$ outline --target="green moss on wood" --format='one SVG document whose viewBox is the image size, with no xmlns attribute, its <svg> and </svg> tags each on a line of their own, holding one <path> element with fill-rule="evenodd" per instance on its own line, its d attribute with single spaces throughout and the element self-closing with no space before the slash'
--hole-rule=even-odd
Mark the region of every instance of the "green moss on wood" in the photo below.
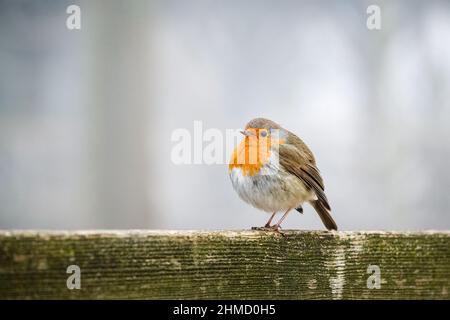
<svg viewBox="0 0 450 320">
<path fill-rule="evenodd" d="M 178 232 L 174 231 L 40 232 L 6 232 L 0 232 L 0 298 L 88 299 L 111 298 L 155 299 L 170 298 L 223 299 L 412 299 L 420 298 L 448 299 L 450 287 L 450 232 L 403 233 L 399 232 L 341 232 L 287 231 L 285 235 L 255 231 Z M 74 263 L 81 268 L 81 290 L 69 290 L 66 286 L 66 267 Z M 368 289 L 366 283 L 369 276 L 366 269 L 372 263 L 381 267 L 381 289 Z"/>
</svg>

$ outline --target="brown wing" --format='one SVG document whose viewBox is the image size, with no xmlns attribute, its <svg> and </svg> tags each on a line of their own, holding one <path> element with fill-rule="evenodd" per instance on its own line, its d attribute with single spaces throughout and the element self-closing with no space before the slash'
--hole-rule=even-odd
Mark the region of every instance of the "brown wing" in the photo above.
<svg viewBox="0 0 450 320">
<path fill-rule="evenodd" d="M 280 164 L 285 170 L 299 178 L 302 182 L 314 192 L 319 200 L 323 203 L 324 207 L 331 210 L 326 196 L 324 192 L 324 183 L 319 171 L 316 166 L 314 157 L 311 152 L 301 140 L 301 139 L 295 136 L 294 140 L 289 137 L 289 144 L 282 144 L 279 146 Z"/>
<path fill-rule="evenodd" d="M 315 159 L 313 154 L 311 151 L 303 141 L 297 136 L 296 135 L 289 132 L 288 135 L 288 142 L 289 144 L 287 146 L 291 145 L 297 149 L 302 156 L 306 159 L 308 163 L 315 165 Z"/>
</svg>

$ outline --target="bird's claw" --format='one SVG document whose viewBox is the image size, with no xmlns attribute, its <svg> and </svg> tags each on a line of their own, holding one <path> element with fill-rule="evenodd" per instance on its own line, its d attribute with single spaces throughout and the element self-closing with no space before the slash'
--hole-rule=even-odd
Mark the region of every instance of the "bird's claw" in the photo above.
<svg viewBox="0 0 450 320">
<path fill-rule="evenodd" d="M 251 230 L 262 231 L 271 231 L 273 230 L 269 227 L 264 226 L 262 227 L 252 227 Z"/>
<path fill-rule="evenodd" d="M 274 225 L 270 226 L 266 225 L 263 227 L 253 227 L 250 229 L 258 231 L 272 232 L 275 232 L 280 234 L 284 236 L 285 235 L 281 230 L 281 226 L 279 225 Z"/>
</svg>

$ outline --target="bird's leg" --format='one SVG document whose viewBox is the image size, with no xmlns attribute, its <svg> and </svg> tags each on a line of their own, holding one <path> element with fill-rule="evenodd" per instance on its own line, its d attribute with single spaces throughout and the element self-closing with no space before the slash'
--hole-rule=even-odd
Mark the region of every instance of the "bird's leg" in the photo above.
<svg viewBox="0 0 450 320">
<path fill-rule="evenodd" d="M 264 227 L 252 227 L 252 231 L 253 230 L 265 231 L 272 230 L 271 227 L 272 229 L 271 225 L 270 225 L 276 213 L 275 211 L 271 216 L 267 223 L 266 223 Z"/>
<path fill-rule="evenodd" d="M 277 231 L 279 231 L 281 228 L 281 224 L 285 218 L 286 218 L 289 213 L 290 213 L 291 209 L 288 209 L 281 218 L 278 222 L 278 223 L 272 226 L 271 228 Z"/>
<path fill-rule="evenodd" d="M 275 211 L 271 216 L 267 223 L 266 223 L 264 227 L 267 228 L 269 228 L 271 225 L 271 223 L 276 213 Z"/>
</svg>

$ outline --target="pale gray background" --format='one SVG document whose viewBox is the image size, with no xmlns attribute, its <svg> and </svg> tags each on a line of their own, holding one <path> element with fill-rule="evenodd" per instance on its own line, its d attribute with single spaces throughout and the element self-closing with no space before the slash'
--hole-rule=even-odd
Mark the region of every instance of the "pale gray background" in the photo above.
<svg viewBox="0 0 450 320">
<path fill-rule="evenodd" d="M 449 229 L 450 147 L 450 1 L 162 1 L 72 1 L 0 0 L 0 228 L 78 229 L 83 228 L 137 228 L 216 229 L 247 228 L 264 223 L 268 216 L 242 202 L 233 191 L 227 175 L 227 165 L 174 165 L 170 158 L 172 131 L 178 128 L 193 129 L 193 120 L 202 120 L 205 128 L 239 128 L 256 115 L 269 117 L 302 137 L 315 153 L 326 183 L 326 190 L 340 229 Z M 286 221 L 284 228 L 322 229 L 321 221 L 308 206 L 303 216 L 295 212 Z M 82 9 L 82 31 L 66 30 L 66 6 L 78 3 Z M 382 31 L 369 31 L 366 27 L 366 7 L 371 4 L 380 5 L 382 12 Z"/>
</svg>

